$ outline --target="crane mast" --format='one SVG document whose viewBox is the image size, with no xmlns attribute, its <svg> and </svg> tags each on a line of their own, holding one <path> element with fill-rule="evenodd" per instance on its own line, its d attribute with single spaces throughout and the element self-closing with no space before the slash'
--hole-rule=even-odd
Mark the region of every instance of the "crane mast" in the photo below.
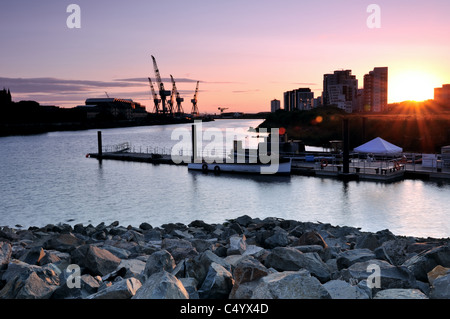
<svg viewBox="0 0 450 319">
<path fill-rule="evenodd" d="M 196 87 L 193 100 L 192 98 L 191 100 L 192 104 L 192 107 L 191 114 L 198 117 L 199 113 L 197 105 L 197 98 L 199 83 L 199 81 L 197 81 Z"/>
<path fill-rule="evenodd" d="M 165 115 L 167 111 L 166 102 L 166 97 L 170 95 L 170 91 L 166 91 L 164 87 L 164 85 L 161 79 L 160 73 L 155 59 L 153 55 L 150 57 L 152 57 L 155 74 L 159 88 L 159 93 L 161 98 L 162 110 L 163 114 Z"/>
<path fill-rule="evenodd" d="M 179 93 L 176 87 L 176 84 L 174 79 L 172 75 L 170 75 L 173 85 L 173 91 L 174 91 L 176 96 L 176 100 L 177 106 L 176 111 L 175 113 L 179 116 L 181 116 L 183 112 L 184 112 L 182 107 L 180 103 L 184 101 L 184 98 L 181 98 Z"/>
<path fill-rule="evenodd" d="M 158 99 L 150 77 L 148 77 L 149 82 L 154 103 L 154 113 L 157 114 L 158 114 L 160 110 L 159 109 L 159 104 L 161 101 L 161 99 Z"/>
</svg>

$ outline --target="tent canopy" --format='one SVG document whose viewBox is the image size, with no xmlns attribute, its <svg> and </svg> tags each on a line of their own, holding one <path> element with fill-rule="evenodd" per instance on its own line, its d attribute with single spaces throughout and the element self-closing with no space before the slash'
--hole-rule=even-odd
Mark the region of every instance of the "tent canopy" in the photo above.
<svg viewBox="0 0 450 319">
<path fill-rule="evenodd" d="M 363 153 L 384 154 L 393 154 L 400 153 L 404 150 L 402 148 L 390 143 L 379 137 L 376 138 L 362 145 L 355 148 L 354 151 L 357 152 Z"/>
</svg>

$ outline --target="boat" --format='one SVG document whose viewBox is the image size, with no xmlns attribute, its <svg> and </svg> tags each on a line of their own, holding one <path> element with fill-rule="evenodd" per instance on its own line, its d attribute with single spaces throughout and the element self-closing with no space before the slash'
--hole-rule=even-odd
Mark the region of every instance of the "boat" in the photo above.
<svg viewBox="0 0 450 319">
<path fill-rule="evenodd" d="M 260 174 L 269 174 L 286 175 L 290 175 L 291 171 L 291 166 L 292 160 L 289 158 L 281 158 L 276 168 L 274 163 L 263 164 L 259 162 L 253 163 L 218 163 L 214 162 L 212 163 L 208 163 L 204 161 L 200 163 L 188 163 L 188 170 L 194 170 L 201 171 L 205 173 L 209 172 L 213 172 L 217 174 L 222 172 L 227 173 L 237 173 Z M 272 170 L 276 169 L 276 171 Z"/>
</svg>

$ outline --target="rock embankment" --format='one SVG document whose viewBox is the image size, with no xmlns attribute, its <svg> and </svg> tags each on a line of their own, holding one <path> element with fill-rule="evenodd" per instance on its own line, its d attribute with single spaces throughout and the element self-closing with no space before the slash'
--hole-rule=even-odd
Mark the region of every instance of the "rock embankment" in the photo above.
<svg viewBox="0 0 450 319">
<path fill-rule="evenodd" d="M 74 226 L 63 224 L 32 227 L 26 230 L 0 227 L 0 298 L 5 299 L 180 299 L 291 299 L 302 298 L 325 299 L 403 299 L 450 298 L 450 239 L 421 238 L 396 236 L 388 230 L 371 233 L 355 228 L 274 218 L 258 219 L 245 215 L 221 224 L 210 224 L 197 220 L 189 224 L 171 223 L 156 227 L 144 222 L 138 227 L 124 227 L 115 222 L 110 225 L 102 223 L 96 226 L 78 224 Z"/>
</svg>

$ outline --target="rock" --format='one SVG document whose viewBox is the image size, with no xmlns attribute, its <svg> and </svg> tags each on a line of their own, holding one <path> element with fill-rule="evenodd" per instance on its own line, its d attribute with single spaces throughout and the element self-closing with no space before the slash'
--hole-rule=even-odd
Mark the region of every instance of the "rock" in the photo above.
<svg viewBox="0 0 450 319">
<path fill-rule="evenodd" d="M 194 258 L 188 259 L 184 262 L 185 266 L 184 273 L 185 273 L 184 277 L 191 277 L 195 278 L 200 286 L 202 285 L 206 277 L 209 270 L 210 265 L 214 262 L 224 267 L 227 271 L 232 272 L 231 265 L 223 259 L 219 257 L 212 252 L 208 250 Z"/>
<path fill-rule="evenodd" d="M 227 250 L 227 255 L 240 255 L 244 253 L 247 247 L 246 243 L 246 239 L 245 235 L 240 236 L 238 235 L 234 235 L 229 238 L 229 247 Z"/>
<path fill-rule="evenodd" d="M 27 250 L 19 259 L 20 260 L 27 263 L 32 265 L 36 265 L 39 264 L 46 254 L 43 249 L 42 247 L 37 246 L 36 247 L 32 247 L 32 248 Z"/>
<path fill-rule="evenodd" d="M 92 294 L 96 293 L 99 287 L 99 282 L 95 278 L 88 274 L 85 274 L 80 277 L 80 284 L 79 288 L 74 286 L 69 287 L 66 280 L 62 280 L 65 278 L 62 276 L 60 276 L 60 285 L 58 289 L 54 292 L 51 298 L 54 299 L 76 299 L 85 298 Z"/>
<path fill-rule="evenodd" d="M 352 265 L 347 269 L 341 271 L 344 275 L 344 280 L 348 281 L 352 278 L 358 281 L 365 280 L 370 281 L 370 284 L 378 284 L 373 276 L 378 275 L 372 269 L 371 267 L 379 267 L 379 279 L 380 287 L 373 287 L 378 289 L 401 288 L 417 288 L 416 280 L 411 272 L 406 267 L 400 266 L 394 266 L 385 261 L 375 259 L 356 263 Z"/>
<path fill-rule="evenodd" d="M 59 286 L 59 279 L 57 274 L 53 270 L 42 268 L 38 266 L 31 266 L 22 262 L 18 262 L 16 267 L 10 264 L 2 279 L 7 281 L 5 285 L 0 292 L 0 299 L 49 299 L 53 293 Z M 9 270 L 10 266 L 15 269 Z"/>
<path fill-rule="evenodd" d="M 245 252 L 244 251 L 243 256 L 252 256 L 256 258 L 258 258 L 263 255 L 267 251 L 263 248 L 255 245 L 247 245 Z"/>
<path fill-rule="evenodd" d="M 10 243 L 4 242 L 0 242 L 0 270 L 6 268 L 10 260 L 12 253 L 12 247 Z"/>
<path fill-rule="evenodd" d="M 232 298 L 236 298 L 237 295 L 236 292 L 241 284 L 248 282 L 254 281 L 269 274 L 269 270 L 266 267 L 253 257 L 249 256 L 249 257 L 244 258 L 238 262 L 233 271 L 234 285 L 229 297 Z"/>
<path fill-rule="evenodd" d="M 235 219 L 236 222 L 240 225 L 244 227 L 247 227 L 251 222 L 252 224 L 253 220 L 250 216 L 246 215 L 244 215 Z"/>
<path fill-rule="evenodd" d="M 66 253 L 61 253 L 53 251 L 46 251 L 43 257 L 39 259 L 38 260 L 37 264 L 41 266 L 48 264 L 54 264 L 59 262 L 62 260 L 59 256 L 59 255 L 63 256 L 68 255 L 70 259 L 70 257 L 71 256 Z"/>
<path fill-rule="evenodd" d="M 429 281 L 430 285 L 433 285 L 434 281 L 438 278 L 445 275 L 450 274 L 450 268 L 447 268 L 440 265 L 438 265 L 429 272 L 427 273 L 428 283 Z"/>
<path fill-rule="evenodd" d="M 392 264 L 397 266 L 403 264 L 408 258 L 407 247 L 412 243 L 411 239 L 403 238 L 397 239 L 392 239 L 385 242 L 379 247 L 374 250 L 375 253 L 378 259 L 382 259 L 386 260 Z"/>
<path fill-rule="evenodd" d="M 363 235 L 357 239 L 355 248 L 360 249 L 365 248 L 369 249 L 373 251 L 377 248 L 378 248 L 380 244 L 377 235 L 372 233 L 370 233 Z"/>
<path fill-rule="evenodd" d="M 428 297 L 418 289 L 387 289 L 377 292 L 373 299 L 428 299 Z"/>
<path fill-rule="evenodd" d="M 147 278 L 156 273 L 163 271 L 171 272 L 175 268 L 176 264 L 173 256 L 166 250 L 164 249 L 151 254 L 148 258 L 144 268 L 143 275 Z"/>
<path fill-rule="evenodd" d="M 84 241 L 79 239 L 71 233 L 61 233 L 63 234 L 58 234 L 54 236 L 53 236 L 44 243 L 43 248 L 46 249 L 52 249 L 64 252 L 70 252 L 77 248 L 79 246 L 85 243 L 84 242 Z"/>
<path fill-rule="evenodd" d="M 198 253 L 191 243 L 187 240 L 183 239 L 172 239 L 166 238 L 162 240 L 161 249 L 166 249 L 173 257 L 176 263 L 186 258 L 196 257 Z"/>
<path fill-rule="evenodd" d="M 348 250 L 343 252 L 338 255 L 337 260 L 337 264 L 338 270 L 339 270 L 350 267 L 352 264 L 369 260 L 374 259 L 377 257 L 375 255 L 371 250 L 367 249 L 355 249 L 351 250 Z"/>
<path fill-rule="evenodd" d="M 126 259 L 131 255 L 130 251 L 129 251 L 125 249 L 109 245 L 103 245 L 102 248 L 107 250 L 120 259 Z"/>
<path fill-rule="evenodd" d="M 110 286 L 98 292 L 87 297 L 86 299 L 129 299 L 135 295 L 138 289 L 140 289 L 142 285 L 140 281 L 134 278 L 127 278 L 129 279 L 124 279 L 114 283 Z"/>
<path fill-rule="evenodd" d="M 296 245 L 300 246 L 307 245 L 319 245 L 325 248 L 328 246 L 324 239 L 322 237 L 318 232 L 314 231 L 309 231 L 304 233 L 303 233 L 295 244 Z"/>
<path fill-rule="evenodd" d="M 199 295 L 197 288 L 198 283 L 197 282 L 195 278 L 179 278 L 179 279 L 188 293 L 189 295 L 189 299 L 198 299 L 200 298 Z"/>
<path fill-rule="evenodd" d="M 151 230 L 153 227 L 148 223 L 144 222 L 140 224 L 139 228 L 145 231 L 147 230 Z"/>
<path fill-rule="evenodd" d="M 165 271 L 161 271 L 150 276 L 132 298 L 133 299 L 188 299 L 189 295 L 180 280 L 171 274 Z"/>
<path fill-rule="evenodd" d="M 146 266 L 146 262 L 143 261 L 138 259 L 130 259 L 126 260 L 121 260 L 120 265 L 119 263 L 118 269 L 123 268 L 125 269 L 125 273 L 123 277 L 125 279 L 135 277 L 133 278 L 140 279 L 141 274 L 142 275 L 144 271 Z"/>
<path fill-rule="evenodd" d="M 152 230 L 145 231 L 144 234 L 144 239 L 147 241 L 159 241 L 162 239 L 162 235 L 160 230 L 156 229 L 150 229 Z"/>
<path fill-rule="evenodd" d="M 223 299 L 228 297 L 233 287 L 234 281 L 232 274 L 220 264 L 212 262 L 208 270 L 208 272 L 198 292 L 201 299 Z"/>
<path fill-rule="evenodd" d="M 428 272 L 438 265 L 445 267 L 450 267 L 450 246 L 446 245 L 447 246 L 440 246 L 427 251 L 421 253 L 405 261 L 402 265 L 409 269 L 418 280 L 424 281 L 428 281 L 427 274 Z"/>
<path fill-rule="evenodd" d="M 450 299 L 450 274 L 446 274 L 448 275 L 437 277 L 434 281 L 430 291 L 430 298 L 433 299 Z"/>
<path fill-rule="evenodd" d="M 324 282 L 330 279 L 330 272 L 327 266 L 320 258 L 317 254 L 310 253 L 304 254 L 294 248 L 288 247 L 277 247 L 270 252 L 265 261 L 265 267 L 272 267 L 279 271 L 295 271 L 302 268 L 307 269 L 310 273 L 316 277 L 322 282 Z"/>
<path fill-rule="evenodd" d="M 201 220 L 195 220 L 188 224 L 189 227 L 192 227 L 203 228 L 205 231 L 210 232 L 214 231 L 215 227 L 212 225 L 208 224 Z"/>
<path fill-rule="evenodd" d="M 269 237 L 264 240 L 264 243 L 267 248 L 284 247 L 288 245 L 289 244 L 288 233 L 283 229 L 279 227 L 276 227 L 272 236 Z"/>
<path fill-rule="evenodd" d="M 113 271 L 118 267 L 121 261 L 118 257 L 115 256 L 107 250 L 96 247 L 97 246 L 86 244 L 88 245 L 83 245 L 73 251 L 71 255 L 73 263 L 77 264 L 81 267 L 85 268 L 93 275 L 97 275 L 104 276 Z"/>
<path fill-rule="evenodd" d="M 358 286 L 354 286 L 347 282 L 342 280 L 331 280 L 322 285 L 327 290 L 330 295 L 332 299 L 369 299 L 368 294 L 362 289 Z"/>
<path fill-rule="evenodd" d="M 273 273 L 263 277 L 259 280 L 259 284 L 255 288 L 251 297 L 253 299 L 330 299 L 331 297 L 327 290 L 321 285 L 318 279 L 310 275 L 309 271 L 305 270 L 298 271 L 286 271 L 279 273 Z"/>
</svg>

